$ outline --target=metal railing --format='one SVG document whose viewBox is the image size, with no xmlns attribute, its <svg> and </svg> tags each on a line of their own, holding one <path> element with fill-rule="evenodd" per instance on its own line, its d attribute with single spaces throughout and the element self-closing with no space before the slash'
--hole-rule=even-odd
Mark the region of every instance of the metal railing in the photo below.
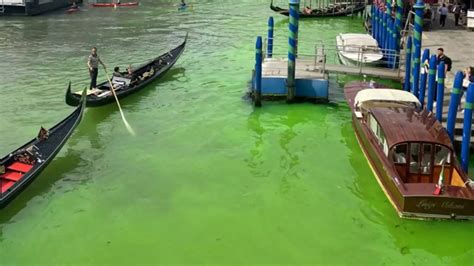
<svg viewBox="0 0 474 266">
<path fill-rule="evenodd" d="M 313 62 L 311 67 L 313 71 L 318 71 L 322 73 L 326 72 L 328 68 L 327 65 L 333 66 L 340 65 L 352 72 L 364 73 L 366 68 L 373 68 L 388 69 L 396 72 L 398 77 L 401 77 L 402 72 L 399 66 L 404 66 L 405 56 L 406 55 L 397 53 L 396 50 L 371 47 L 348 45 L 339 45 L 332 43 L 324 43 L 321 39 L 315 43 L 313 53 L 298 52 L 298 58 L 304 60 L 305 62 L 309 61 Z M 280 51 L 282 47 L 274 46 L 273 58 L 286 58 L 286 54 L 275 52 L 275 50 Z M 380 59 L 373 62 L 368 59 L 376 57 L 380 55 Z M 263 57 L 267 58 L 265 50 Z M 339 62 L 343 62 L 342 66 Z"/>
</svg>

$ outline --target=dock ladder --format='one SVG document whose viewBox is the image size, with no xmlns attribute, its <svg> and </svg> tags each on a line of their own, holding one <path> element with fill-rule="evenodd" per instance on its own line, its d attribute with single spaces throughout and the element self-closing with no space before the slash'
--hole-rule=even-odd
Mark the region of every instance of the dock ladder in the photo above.
<svg viewBox="0 0 474 266">
<path fill-rule="evenodd" d="M 323 42 L 321 41 L 315 44 L 315 55 L 314 62 L 315 70 L 319 70 L 320 73 L 325 73 L 326 69 L 326 60 L 325 47 Z"/>
</svg>

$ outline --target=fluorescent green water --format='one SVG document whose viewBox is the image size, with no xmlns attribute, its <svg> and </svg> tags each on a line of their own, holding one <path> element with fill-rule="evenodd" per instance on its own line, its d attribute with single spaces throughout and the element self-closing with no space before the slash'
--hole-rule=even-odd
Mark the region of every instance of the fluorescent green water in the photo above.
<svg viewBox="0 0 474 266">
<path fill-rule="evenodd" d="M 16 200 L 0 213 L 0 265 L 32 264 L 131 265 L 141 264 L 288 265 L 472 265 L 474 261 L 474 226 L 467 222 L 436 222 L 400 220 L 377 183 L 355 139 L 347 106 L 343 101 L 341 86 L 352 77 L 331 77 L 331 105 L 265 103 L 262 109 L 255 110 L 241 97 L 247 89 L 253 63 L 255 36 L 266 33 L 266 18 L 272 14 L 266 1 L 198 1 L 191 10 L 180 13 L 166 1 L 143 1 L 139 9 L 88 9 L 78 14 L 66 15 L 61 13 L 29 18 L 0 19 L 0 81 L 0 154 L 6 154 L 36 134 L 40 125 L 51 126 L 73 110 L 64 104 L 64 92 L 70 79 L 78 90 L 87 84 L 86 57 L 91 46 L 98 46 L 100 54 L 109 67 L 142 62 L 178 44 L 187 30 L 191 38 L 184 54 L 167 76 L 144 91 L 123 101 L 125 115 L 138 134 L 132 138 L 125 130 L 115 105 L 87 110 L 83 121 L 56 159 Z M 362 32 L 361 19 L 340 18 L 301 22 L 301 53 L 312 51 L 314 42 L 320 38 L 332 42 L 338 32 Z M 286 53 L 286 19 L 275 14 L 278 53 Z"/>
</svg>

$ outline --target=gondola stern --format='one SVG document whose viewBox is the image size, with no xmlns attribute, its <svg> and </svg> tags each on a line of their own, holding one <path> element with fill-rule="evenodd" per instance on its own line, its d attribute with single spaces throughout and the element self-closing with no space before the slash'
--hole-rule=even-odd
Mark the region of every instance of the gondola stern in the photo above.
<svg viewBox="0 0 474 266">
<path fill-rule="evenodd" d="M 81 110 L 80 112 L 81 112 L 79 120 L 81 120 L 83 116 L 85 108 L 86 108 L 87 104 L 87 88 L 86 86 L 83 90 L 80 101 L 80 104 L 78 108 L 82 109 Z"/>
<path fill-rule="evenodd" d="M 85 87 L 82 92 L 82 93 L 80 101 L 82 108 L 85 108 L 86 107 L 87 99 L 87 87 Z"/>
<path fill-rule="evenodd" d="M 189 36 L 189 32 L 186 32 L 185 38 L 184 39 L 180 46 L 183 46 L 181 47 L 185 46 L 188 40 Z"/>
<path fill-rule="evenodd" d="M 67 89 L 65 97 L 66 103 L 67 104 L 71 106 L 78 106 L 80 103 L 74 95 L 71 90 L 71 82 L 69 82 L 68 89 Z"/>
</svg>

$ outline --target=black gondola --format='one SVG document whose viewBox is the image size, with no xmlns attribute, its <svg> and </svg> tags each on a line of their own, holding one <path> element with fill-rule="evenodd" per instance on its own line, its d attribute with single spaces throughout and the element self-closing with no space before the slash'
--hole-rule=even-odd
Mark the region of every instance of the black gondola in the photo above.
<svg viewBox="0 0 474 266">
<path fill-rule="evenodd" d="M 365 3 L 361 2 L 362 3 L 351 3 L 338 3 L 334 5 L 330 5 L 326 7 L 319 9 L 318 8 L 312 9 L 312 12 L 308 14 L 306 13 L 299 12 L 299 17 L 302 18 L 328 17 L 345 16 L 358 13 L 358 12 L 362 12 L 365 8 Z M 288 9 L 284 9 L 273 5 L 273 0 L 272 0 L 270 6 L 271 9 L 276 12 L 289 17 L 289 13 Z"/>
<path fill-rule="evenodd" d="M 38 137 L 25 144 L 0 160 L 0 209 L 4 208 L 8 203 L 12 200 L 38 176 L 54 158 L 71 135 L 74 130 L 80 122 L 85 108 L 85 101 L 79 100 L 84 102 L 78 107 L 67 117 L 49 130 L 41 129 Z M 84 89 L 82 96 L 85 100 L 86 92 Z"/>
<path fill-rule="evenodd" d="M 185 39 L 180 45 L 168 52 L 140 66 L 132 72 L 132 76 L 125 72 L 122 73 L 125 78 L 120 78 L 114 77 L 112 80 L 115 90 L 116 96 L 120 99 L 137 92 L 153 81 L 164 75 L 176 62 L 184 50 L 188 36 L 187 34 Z M 86 107 L 96 107 L 101 106 L 115 102 L 115 98 L 111 92 L 109 82 L 105 81 L 97 86 L 97 90 L 89 90 L 86 99 Z M 66 104 L 73 106 L 77 106 L 80 101 L 80 94 L 71 92 L 71 85 L 70 83 L 66 93 Z"/>
</svg>

